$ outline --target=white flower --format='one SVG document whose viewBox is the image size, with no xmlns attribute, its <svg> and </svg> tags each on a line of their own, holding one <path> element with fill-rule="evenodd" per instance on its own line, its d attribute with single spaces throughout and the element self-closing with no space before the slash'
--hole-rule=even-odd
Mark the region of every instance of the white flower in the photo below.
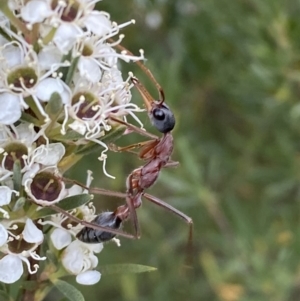
<svg viewBox="0 0 300 301">
<path fill-rule="evenodd" d="M 58 202 L 67 196 L 67 191 L 65 188 L 65 183 L 56 176 L 57 170 L 54 168 L 49 168 L 39 169 L 36 173 L 26 173 L 26 177 L 27 178 L 23 177 L 24 188 L 28 196 L 37 204 L 41 206 L 48 206 L 54 204 Z"/>
<path fill-rule="evenodd" d="M 86 244 L 78 240 L 75 240 L 65 249 L 62 255 L 62 263 L 66 270 L 70 273 L 75 275 L 79 275 L 92 270 L 97 266 L 98 262 L 98 258 L 93 253 L 99 253 L 103 248 L 103 244 Z M 79 277 L 79 281 L 81 281 L 81 283 L 88 282 L 87 275 L 83 275 Z M 93 277 L 96 275 L 92 275 L 92 279 L 96 279 Z M 100 280 L 100 276 L 98 280 Z"/>
<path fill-rule="evenodd" d="M 40 265 L 36 264 L 32 268 L 28 257 L 38 261 L 47 259 L 44 257 L 40 257 L 35 251 L 42 242 L 44 237 L 42 231 L 38 229 L 31 219 L 26 219 L 25 222 L 21 220 L 6 222 L 5 226 L 0 224 L 0 249 L 5 255 L 0 261 L 0 282 L 9 283 L 14 283 L 23 275 L 23 261 L 27 266 L 28 272 L 32 274 L 36 273 Z M 27 245 L 26 250 L 22 250 L 22 239 Z"/>
<path fill-rule="evenodd" d="M 3 62 L 0 66 L 0 74 L 1 78 L 0 83 L 0 92 L 5 92 L 16 96 L 7 100 L 15 101 L 14 102 L 18 101 L 14 98 L 18 98 L 19 103 L 13 111 L 15 116 L 20 115 L 20 109 L 28 109 L 28 105 L 25 100 L 28 96 L 31 96 L 35 103 L 41 115 L 45 117 L 45 122 L 49 122 L 49 118 L 40 103 L 39 97 L 44 96 L 41 94 L 37 95 L 36 90 L 39 85 L 56 71 L 59 67 L 69 65 L 69 63 L 60 63 L 52 64 L 50 71 L 45 72 L 40 68 L 38 55 L 34 50 L 32 46 L 9 29 L 5 27 L 5 29 L 10 36 L 17 39 L 13 44 L 16 49 L 13 51 L 9 51 L 13 43 L 9 42 L 0 49 L 0 54 L 2 57 Z M 12 109 L 8 106 L 6 115 L 3 116 L 9 117 L 9 113 Z M 7 120 L 4 124 L 10 124 L 11 120 Z M 54 91 L 59 93 L 58 89 L 54 90 Z M 8 97 L 7 94 L 1 98 Z M 16 118 L 10 117 L 13 121 Z"/>
</svg>

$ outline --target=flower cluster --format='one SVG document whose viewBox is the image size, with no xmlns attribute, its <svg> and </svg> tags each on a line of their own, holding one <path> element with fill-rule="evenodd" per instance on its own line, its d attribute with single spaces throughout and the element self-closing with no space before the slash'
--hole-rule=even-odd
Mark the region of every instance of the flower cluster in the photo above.
<svg viewBox="0 0 300 301">
<path fill-rule="evenodd" d="M 125 62 L 143 60 L 143 52 L 135 57 L 117 49 L 124 36 L 119 32 L 125 27 L 135 22 L 133 20 L 123 24 L 112 22 L 108 13 L 94 10 L 98 0 L 2 0 L 0 4 L 0 156 L 0 282 L 12 283 L 20 279 L 24 273 L 39 274 L 39 261 L 48 262 L 47 254 L 40 253 L 46 243 L 48 250 L 61 260 L 65 273 L 76 275 L 77 282 L 84 284 L 95 284 L 100 278 L 100 273 L 95 270 L 99 259 L 94 255 L 102 250 L 102 244 L 86 244 L 74 238 L 83 226 L 70 220 L 70 214 L 84 220 L 91 221 L 95 216 L 95 209 L 90 202 L 91 197 L 77 185 L 69 187 L 64 183 L 63 176 L 64 172 L 91 150 L 99 150 L 104 174 L 111 178 L 105 167 L 108 148 L 107 143 L 123 134 L 124 129 L 110 119 L 112 116 L 122 119 L 129 115 L 139 122 L 136 112 L 142 111 L 137 105 L 131 103 L 131 84 L 128 77 L 124 80 L 118 66 L 119 59 Z M 52 211 L 63 202 L 69 213 L 69 216 Z M 45 228 L 49 234 L 50 242 L 45 239 Z M 89 172 L 87 182 L 88 187 L 92 178 Z"/>
</svg>

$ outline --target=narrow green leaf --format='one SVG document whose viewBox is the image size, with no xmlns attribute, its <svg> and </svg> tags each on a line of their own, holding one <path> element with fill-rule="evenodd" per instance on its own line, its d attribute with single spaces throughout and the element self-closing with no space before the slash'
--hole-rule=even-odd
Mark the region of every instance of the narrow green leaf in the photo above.
<svg viewBox="0 0 300 301">
<path fill-rule="evenodd" d="M 0 291 L 0 301 L 12 301 L 12 299 L 6 292 L 2 291 Z"/>
<path fill-rule="evenodd" d="M 26 198 L 24 197 L 20 197 L 20 199 L 19 197 L 13 207 L 12 211 L 14 212 L 17 211 L 24 206 L 26 202 Z"/>
<path fill-rule="evenodd" d="M 58 264 L 58 258 L 51 250 L 47 250 L 46 253 L 47 261 L 51 262 L 53 265 L 57 266 Z"/>
<path fill-rule="evenodd" d="M 42 114 L 33 97 L 33 96 L 30 95 L 24 99 L 26 103 L 30 108 L 30 110 L 34 113 L 35 117 L 39 120 L 40 124 L 40 125 L 44 123 L 45 118 Z"/>
<path fill-rule="evenodd" d="M 60 67 L 57 71 L 58 74 L 62 74 L 62 75 L 61 79 L 67 84 L 69 83 L 66 83 L 66 79 L 68 72 L 68 71 L 70 67 Z M 69 61 L 69 63 L 72 59 L 72 54 L 70 50 L 68 54 L 67 54 L 62 57 L 61 62 Z"/>
<path fill-rule="evenodd" d="M 66 77 L 65 82 L 67 85 L 70 84 L 73 78 L 75 71 L 76 71 L 80 56 L 75 57 L 72 61 L 71 65 L 68 69 L 68 71 Z"/>
<path fill-rule="evenodd" d="M 23 111 L 20 119 L 20 120 L 26 122 L 33 124 L 36 126 L 41 126 L 42 124 L 38 119 L 32 116 L 31 115 L 24 112 Z"/>
<path fill-rule="evenodd" d="M 46 113 L 48 114 L 51 120 L 52 121 L 56 121 L 63 109 L 63 106 L 61 98 L 59 94 L 55 92 L 51 95 L 50 99 L 47 104 L 45 108 Z"/>
<path fill-rule="evenodd" d="M 67 211 L 76 208 L 85 204 L 91 200 L 92 196 L 89 194 L 79 194 L 81 195 L 76 195 L 69 197 L 66 198 L 62 200 L 58 203 L 55 205 Z M 45 207 L 35 213 L 32 217 L 32 219 L 36 219 L 48 216 L 57 213 L 56 211 L 50 208 Z"/>
<path fill-rule="evenodd" d="M 114 141 L 121 137 L 124 133 L 126 129 L 126 126 L 122 125 L 119 126 L 113 129 L 100 139 L 102 141 L 106 143 L 109 143 Z"/>
<path fill-rule="evenodd" d="M 110 265 L 105 265 L 100 267 L 100 271 L 102 275 L 118 274 L 133 273 L 140 273 L 156 271 L 158 269 L 154 267 L 153 267 L 135 264 L 112 264 Z"/>
<path fill-rule="evenodd" d="M 53 283 L 58 290 L 68 299 L 66 300 L 75 301 L 83 301 L 85 300 L 81 292 L 75 288 L 75 287 L 64 281 L 58 279 L 54 281 L 53 282 Z"/>
<path fill-rule="evenodd" d="M 51 134 L 51 138 L 58 141 L 66 142 L 75 140 L 82 139 L 85 137 L 79 133 L 72 130 L 71 131 L 67 131 L 66 134 L 62 135 L 60 132 L 60 129 L 59 132 L 56 134 Z"/>
<path fill-rule="evenodd" d="M 14 163 L 13 168 L 13 180 L 14 188 L 16 191 L 20 191 L 22 181 L 21 166 L 20 160 L 16 160 Z"/>
<path fill-rule="evenodd" d="M 78 148 L 77 152 L 76 150 L 75 153 L 76 155 L 83 156 L 89 155 L 93 153 L 99 152 L 103 150 L 103 146 L 100 145 L 96 143 L 92 142 L 91 142 L 86 145 L 82 147 Z"/>
</svg>

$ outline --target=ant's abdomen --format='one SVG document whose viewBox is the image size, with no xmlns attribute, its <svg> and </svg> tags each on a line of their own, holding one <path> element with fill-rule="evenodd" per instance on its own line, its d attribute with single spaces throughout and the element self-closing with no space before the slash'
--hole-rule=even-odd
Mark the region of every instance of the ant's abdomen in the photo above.
<svg viewBox="0 0 300 301">
<path fill-rule="evenodd" d="M 108 241 L 112 239 L 117 235 L 106 231 L 96 230 L 92 228 L 86 227 L 85 227 L 75 236 L 81 241 L 87 243 L 100 243 Z M 104 212 L 100 214 L 91 222 L 100 226 L 105 227 L 116 230 L 120 228 L 122 223 L 122 220 L 112 212 Z"/>
</svg>

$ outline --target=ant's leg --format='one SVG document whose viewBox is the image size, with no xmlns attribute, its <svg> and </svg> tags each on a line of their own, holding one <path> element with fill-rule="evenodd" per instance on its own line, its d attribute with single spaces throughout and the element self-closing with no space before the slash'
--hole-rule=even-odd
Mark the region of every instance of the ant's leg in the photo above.
<svg viewBox="0 0 300 301">
<path fill-rule="evenodd" d="M 138 220 L 136 213 L 135 204 L 129 199 L 128 198 L 128 194 L 119 192 L 112 191 L 100 188 L 90 187 L 88 187 L 78 181 L 65 178 L 62 178 L 64 181 L 72 183 L 77 185 L 88 191 L 93 194 L 97 194 L 115 197 L 121 198 L 125 199 L 128 207 L 131 218 L 132 218 L 135 232 L 132 236 L 132 238 L 140 238 L 140 230 Z M 123 220 L 127 219 L 127 216 L 121 216 L 122 221 Z M 120 209 L 118 213 L 118 207 L 115 212 L 116 214 L 120 214 Z M 77 219 L 77 222 L 81 221 L 79 222 L 84 225 L 82 220 Z M 139 201 L 141 204 L 140 198 L 135 202 Z M 112 231 L 106 231 L 108 232 L 115 233 Z M 62 210 L 62 209 L 59 208 L 59 209 L 55 211 Z M 67 216 L 71 218 L 69 213 Z M 105 232 L 107 228 L 103 227 L 105 230 Z M 92 228 L 94 227 L 86 226 Z M 125 233 L 127 234 L 125 235 L 131 235 L 129 234 Z M 118 230 L 113 230 L 116 231 Z"/>
<path fill-rule="evenodd" d="M 139 204 L 137 208 L 135 202 L 141 203 L 141 195 L 139 194 L 133 196 L 129 194 L 126 198 L 126 202 L 130 212 L 130 214 L 134 228 L 135 236 L 139 239 L 141 235 L 140 233 L 141 233 L 138 219 L 137 215 L 136 210 L 140 205 Z"/>
<path fill-rule="evenodd" d="M 121 152 L 125 151 L 136 154 L 137 155 L 141 158 L 139 159 L 146 160 L 151 159 L 153 158 L 156 145 L 159 143 L 159 140 L 148 140 L 150 141 L 145 141 L 127 146 L 123 147 L 120 147 L 113 144 L 110 144 L 109 147 L 110 150 L 116 152 Z M 140 152 L 135 152 L 131 150 L 135 148 L 141 148 Z"/>
<path fill-rule="evenodd" d="M 97 194 L 109 196 L 121 198 L 125 198 L 126 196 L 126 194 L 124 193 L 112 191 L 100 188 L 87 187 L 87 186 L 83 184 L 76 180 L 70 179 L 64 177 L 60 177 L 63 181 L 78 185 L 79 186 L 88 191 L 92 194 Z"/>
<path fill-rule="evenodd" d="M 170 205 L 159 199 L 154 196 L 153 196 L 146 193 L 142 195 L 146 198 L 146 199 L 155 204 L 173 213 L 182 219 L 188 224 L 189 228 L 189 232 L 188 241 L 191 243 L 193 239 L 193 222 L 192 218 L 191 218 L 182 212 Z"/>
<path fill-rule="evenodd" d="M 151 147 L 149 148 L 152 148 L 152 143 L 157 141 L 155 140 L 148 140 L 150 141 L 145 141 L 137 143 L 122 147 L 120 147 L 112 143 L 108 144 L 109 150 L 116 152 L 125 152 L 123 151 L 131 152 L 135 154 L 138 154 L 135 152 L 131 151 L 132 149 L 144 147 L 150 144 L 151 144 Z M 157 144 L 156 142 L 155 145 Z"/>
<path fill-rule="evenodd" d="M 117 235 L 119 235 L 130 239 L 134 239 L 138 238 L 134 235 L 121 231 L 106 227 L 101 226 L 91 222 L 87 222 L 79 219 L 66 211 L 55 205 L 51 205 L 48 207 L 66 216 L 75 222 L 84 226 L 90 228 L 97 230 L 103 231 Z"/>
<path fill-rule="evenodd" d="M 127 189 L 126 194 L 126 202 L 128 207 L 130 211 L 130 215 L 132 220 L 135 232 L 137 236 L 137 238 L 140 238 L 140 229 L 136 211 L 136 209 L 140 207 L 142 203 L 141 196 L 142 198 L 142 193 L 138 191 L 134 192 L 136 188 L 137 183 L 138 183 L 134 176 L 135 176 L 135 171 L 134 171 L 127 177 L 126 181 L 126 185 Z"/>
<path fill-rule="evenodd" d="M 113 117 L 110 117 L 110 119 L 121 124 L 126 126 L 133 131 L 138 133 L 144 136 L 153 139 L 151 140 L 145 141 L 126 146 L 122 147 L 120 147 L 112 143 L 109 144 L 109 149 L 112 151 L 117 152 L 121 152 L 126 151 L 136 154 L 138 153 L 133 152 L 132 149 L 139 148 L 143 148 L 143 149 L 139 155 L 141 159 L 148 159 L 149 155 L 148 156 L 149 151 L 153 150 L 155 146 L 160 142 L 159 137 L 156 136 L 137 127 L 126 122 Z M 150 156 L 151 158 L 151 153 Z"/>
<path fill-rule="evenodd" d="M 159 137 L 144 130 L 138 127 L 128 123 L 124 121 L 119 119 L 112 116 L 108 117 L 115 122 L 119 123 L 126 126 L 129 129 L 137 133 L 138 133 L 143 136 L 153 139 L 159 139 Z"/>
</svg>

